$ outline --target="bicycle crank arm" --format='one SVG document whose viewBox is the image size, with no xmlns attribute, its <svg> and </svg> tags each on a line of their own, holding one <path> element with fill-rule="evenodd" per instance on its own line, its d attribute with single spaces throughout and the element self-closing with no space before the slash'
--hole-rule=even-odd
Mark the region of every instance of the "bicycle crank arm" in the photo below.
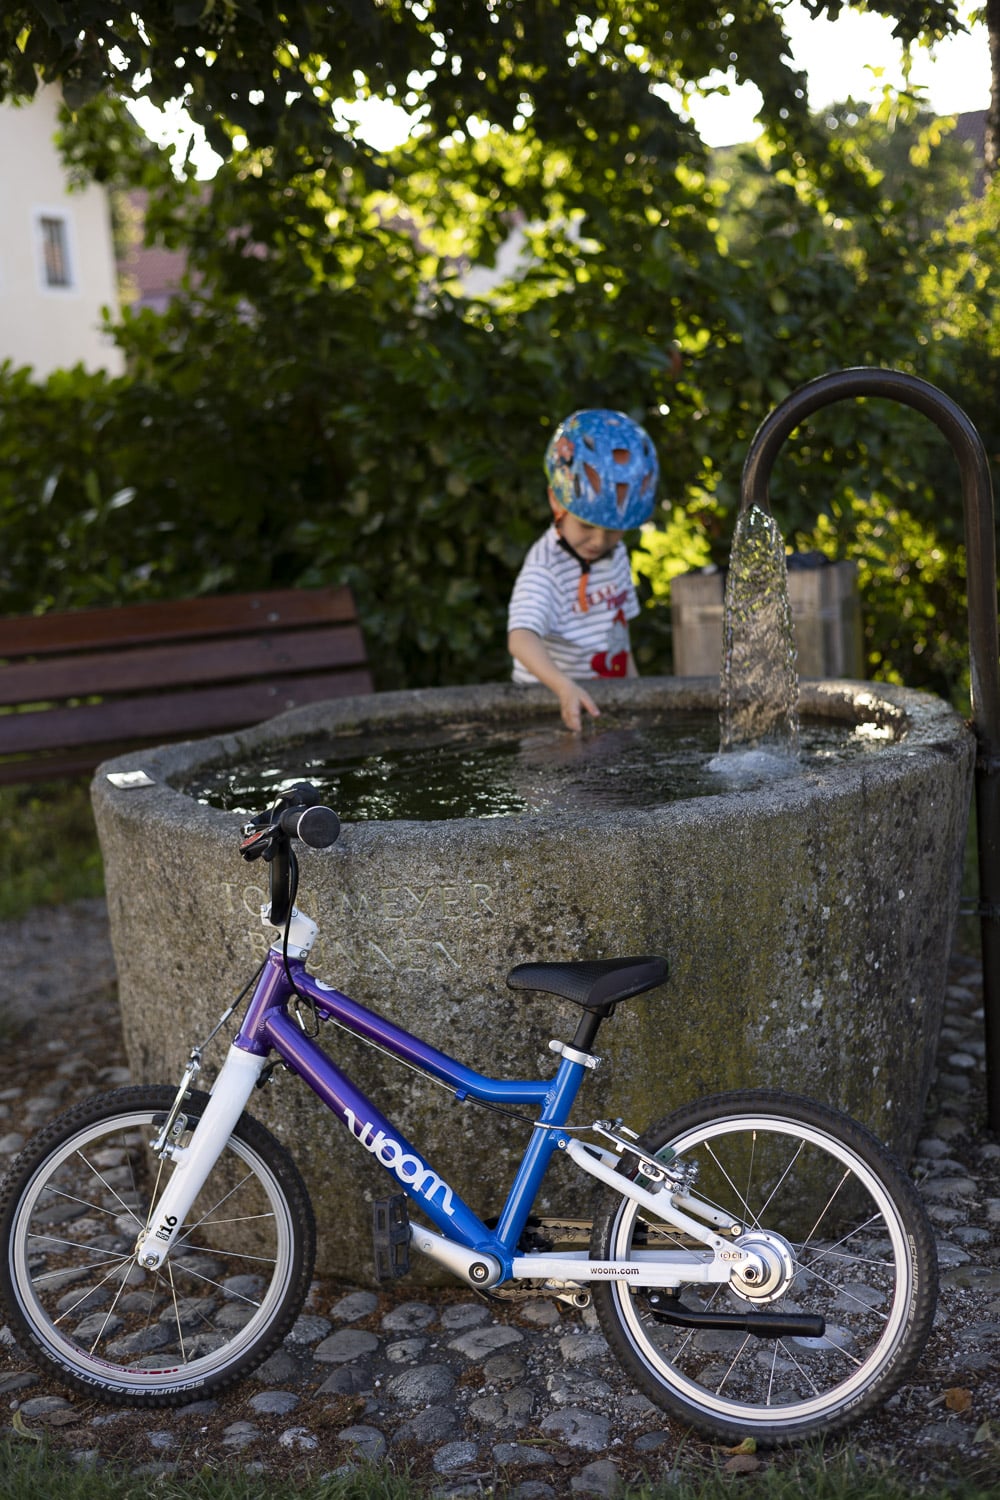
<svg viewBox="0 0 1000 1500">
<path fill-rule="evenodd" d="M 702 1330 L 745 1332 L 760 1338 L 820 1338 L 824 1336 L 826 1324 L 823 1316 L 752 1312 L 744 1314 L 705 1311 L 688 1307 L 675 1295 L 654 1290 L 645 1294 L 643 1299 L 657 1320 L 681 1327 Z"/>
</svg>

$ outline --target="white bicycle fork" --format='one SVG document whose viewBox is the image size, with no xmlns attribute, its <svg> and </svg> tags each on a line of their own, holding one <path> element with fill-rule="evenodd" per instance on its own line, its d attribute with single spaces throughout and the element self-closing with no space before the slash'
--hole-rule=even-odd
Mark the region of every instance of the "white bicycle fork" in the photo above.
<svg viewBox="0 0 1000 1500">
<path fill-rule="evenodd" d="M 231 1045 L 216 1080 L 208 1103 L 189 1146 L 164 1145 L 163 1155 L 174 1167 L 170 1180 L 154 1207 L 148 1223 L 137 1239 L 136 1252 L 138 1264 L 150 1271 L 160 1268 L 181 1229 L 187 1215 L 227 1142 L 249 1099 L 267 1059 Z"/>
</svg>

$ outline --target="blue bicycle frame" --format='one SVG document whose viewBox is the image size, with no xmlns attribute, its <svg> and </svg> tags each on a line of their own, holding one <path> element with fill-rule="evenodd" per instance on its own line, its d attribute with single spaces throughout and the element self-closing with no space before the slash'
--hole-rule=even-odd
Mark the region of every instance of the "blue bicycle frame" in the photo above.
<svg viewBox="0 0 1000 1500">
<path fill-rule="evenodd" d="M 417 1202 L 444 1235 L 476 1252 L 495 1256 L 509 1277 L 514 1251 L 553 1153 L 569 1144 L 559 1127 L 565 1125 L 587 1068 L 584 1063 L 564 1054 L 551 1080 L 500 1080 L 475 1071 L 307 973 L 302 960 L 289 959 L 287 973 L 281 953 L 272 948 L 234 1046 L 262 1057 L 273 1050 L 321 1099 Z M 509 1106 L 533 1106 L 541 1110 L 495 1230 L 490 1230 L 417 1150 L 331 1060 L 286 1010 L 296 992 L 314 1005 L 320 1018 L 332 1020 L 451 1087 L 459 1101 L 468 1098 Z"/>
<path fill-rule="evenodd" d="M 414 1247 L 474 1285 L 485 1287 L 513 1278 L 584 1281 L 628 1278 L 634 1284 L 674 1288 L 685 1282 L 727 1282 L 736 1262 L 753 1261 L 753 1254 L 733 1248 L 730 1216 L 666 1182 L 662 1171 L 646 1157 L 643 1174 L 622 1175 L 616 1152 L 574 1138 L 567 1121 L 586 1070 L 598 1059 L 556 1040 L 549 1044 L 562 1058 L 552 1079 L 502 1080 L 473 1070 L 306 972 L 305 961 L 316 933 L 315 923 L 293 910 L 286 943 L 270 947 L 241 1025 L 188 1147 L 172 1144 L 170 1131 L 201 1058 L 196 1048 L 172 1110 L 153 1149 L 172 1160 L 175 1170 L 136 1246 L 140 1265 L 156 1270 L 169 1252 L 185 1216 L 241 1114 L 272 1053 L 297 1074 L 416 1202 L 441 1233 L 410 1225 Z M 489 1229 L 445 1179 L 329 1058 L 287 1009 L 297 998 L 315 1007 L 317 1016 L 334 1022 L 452 1088 L 458 1100 L 469 1098 L 503 1106 L 530 1106 L 540 1111 L 495 1229 Z M 549 1161 L 558 1149 L 586 1172 L 700 1245 L 700 1249 L 633 1250 L 627 1262 L 596 1263 L 583 1251 L 518 1253 L 518 1244 Z M 607 1122 L 595 1122 L 589 1128 L 609 1136 L 618 1151 L 634 1148 L 606 1128 Z"/>
</svg>

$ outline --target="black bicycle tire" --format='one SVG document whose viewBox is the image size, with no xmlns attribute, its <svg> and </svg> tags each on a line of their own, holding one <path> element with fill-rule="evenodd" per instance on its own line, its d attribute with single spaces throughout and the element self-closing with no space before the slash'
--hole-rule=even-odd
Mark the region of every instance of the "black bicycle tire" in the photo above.
<svg viewBox="0 0 1000 1500">
<path fill-rule="evenodd" d="M 47 1164 L 56 1162 L 60 1150 L 80 1132 L 136 1115 L 162 1116 L 172 1107 L 176 1088 L 138 1085 L 117 1090 L 81 1101 L 38 1132 L 17 1155 L 0 1186 L 0 1297 L 17 1343 L 36 1364 L 53 1372 L 64 1385 L 110 1403 L 159 1408 L 183 1405 L 231 1387 L 259 1365 L 283 1339 L 297 1317 L 309 1289 L 315 1257 L 315 1220 L 307 1189 L 289 1152 L 262 1124 L 244 1112 L 231 1134 L 245 1149 L 255 1154 L 268 1170 L 285 1201 L 290 1234 L 289 1272 L 275 1308 L 261 1332 L 232 1362 L 188 1383 L 182 1373 L 171 1389 L 143 1389 L 134 1382 L 93 1371 L 84 1375 L 46 1338 L 43 1322 L 31 1319 L 20 1294 L 14 1264 L 18 1249 L 10 1237 L 23 1199 Z M 183 1108 L 190 1121 L 199 1118 L 209 1098 L 205 1093 L 191 1091 Z"/>
<path fill-rule="evenodd" d="M 594 1283 L 594 1304 L 601 1327 L 614 1354 L 645 1395 L 689 1427 L 713 1439 L 737 1442 L 751 1435 L 763 1446 L 777 1446 L 813 1435 L 837 1433 L 878 1407 L 902 1384 L 920 1357 L 933 1323 L 937 1297 L 937 1267 L 933 1232 L 916 1188 L 898 1161 L 870 1131 L 844 1114 L 812 1100 L 781 1091 L 750 1090 L 712 1096 L 683 1107 L 642 1134 L 639 1145 L 652 1156 L 682 1136 L 725 1119 L 772 1117 L 827 1134 L 852 1153 L 877 1177 L 900 1219 L 908 1248 L 912 1278 L 900 1336 L 861 1391 L 849 1401 L 831 1403 L 831 1412 L 790 1424 L 779 1406 L 762 1418 L 726 1417 L 702 1406 L 654 1374 L 647 1359 L 639 1354 L 622 1312 L 622 1298 L 630 1293 L 626 1283 Z M 608 1188 L 602 1192 L 594 1220 L 590 1257 L 605 1262 L 614 1256 L 613 1246 L 622 1215 L 631 1212 L 620 1195 Z M 627 1161 L 619 1169 L 634 1175 Z"/>
</svg>

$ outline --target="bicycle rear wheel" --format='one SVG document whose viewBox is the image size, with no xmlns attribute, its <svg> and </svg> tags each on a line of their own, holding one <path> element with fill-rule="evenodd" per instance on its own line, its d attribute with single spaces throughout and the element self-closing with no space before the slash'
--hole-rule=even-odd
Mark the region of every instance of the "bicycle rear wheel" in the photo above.
<svg viewBox="0 0 1000 1500">
<path fill-rule="evenodd" d="M 646 1151 L 677 1167 L 698 1168 L 689 1195 L 727 1214 L 735 1244 L 761 1253 L 771 1269 L 765 1284 L 744 1284 L 736 1271 L 726 1286 L 689 1284 L 680 1288 L 680 1307 L 695 1313 L 694 1326 L 677 1326 L 662 1315 L 677 1303 L 621 1280 L 594 1286 L 595 1307 L 610 1347 L 647 1396 L 703 1434 L 735 1442 L 749 1435 L 769 1445 L 837 1431 L 874 1408 L 899 1386 L 919 1356 L 933 1321 L 937 1280 L 933 1236 L 919 1197 L 903 1170 L 870 1133 L 848 1117 L 807 1100 L 775 1092 L 750 1091 L 704 1099 L 651 1129 L 640 1142 Z M 595 1219 L 592 1258 L 627 1260 L 634 1250 L 693 1248 L 661 1220 L 610 1192 Z M 707 1327 L 704 1315 L 756 1313 L 823 1316 L 826 1332 L 817 1338 L 782 1333 L 766 1337 L 731 1326 Z"/>
<path fill-rule="evenodd" d="M 83 1102 L 45 1128 L 17 1157 L 0 1190 L 0 1289 L 15 1336 L 25 1349 L 73 1387 L 109 1401 L 144 1406 L 176 1406 L 227 1387 L 260 1363 L 288 1331 L 306 1297 L 314 1261 L 315 1227 L 306 1189 L 288 1153 L 262 1125 L 243 1114 L 190 1212 L 166 1263 L 153 1273 L 137 1264 L 135 1241 L 173 1168 L 149 1149 L 173 1101 L 174 1089 L 136 1086 Z M 209 1098 L 194 1091 L 185 1103 L 179 1145 L 185 1145 Z"/>
</svg>

